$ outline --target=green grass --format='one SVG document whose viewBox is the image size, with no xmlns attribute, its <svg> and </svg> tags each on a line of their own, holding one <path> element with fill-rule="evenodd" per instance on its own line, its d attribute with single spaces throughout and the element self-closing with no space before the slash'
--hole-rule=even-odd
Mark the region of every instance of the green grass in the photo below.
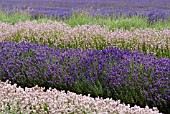
<svg viewBox="0 0 170 114">
<path fill-rule="evenodd" d="M 7 12 L 0 11 L 0 21 L 2 22 L 11 23 L 9 24 L 14 24 L 20 21 L 27 21 L 27 20 L 31 21 L 31 16 L 27 14 L 23 14 L 15 12 L 10 14 Z"/>
<path fill-rule="evenodd" d="M 102 26 L 103 27 L 107 27 L 111 30 L 113 30 L 116 28 L 122 28 L 128 30 L 129 30 L 133 27 L 134 29 L 138 29 L 138 28 L 142 29 L 151 28 L 157 29 L 170 28 L 170 20 L 167 21 L 169 22 L 163 23 L 160 21 L 154 24 L 148 24 L 146 17 L 145 19 L 141 17 L 137 16 L 134 16 L 130 18 L 126 17 L 121 17 L 116 19 L 115 17 L 114 19 L 114 15 L 109 17 L 105 16 L 106 17 L 93 16 L 93 17 L 89 15 L 88 14 L 83 12 L 79 13 L 73 13 L 71 17 L 69 18 L 62 19 L 60 18 L 54 18 L 40 15 L 37 19 L 32 18 L 29 14 L 14 12 L 11 14 L 10 14 L 7 12 L 0 11 L 0 20 L 1 22 L 5 22 L 9 23 L 14 24 L 20 21 L 32 21 L 36 20 L 39 22 L 48 22 L 48 20 L 57 21 L 62 21 L 64 22 L 72 27 L 74 27 L 78 25 L 82 25 L 87 24 L 92 25 L 97 24 Z"/>
<path fill-rule="evenodd" d="M 111 30 L 114 30 L 116 28 L 120 29 L 121 28 L 128 30 L 129 30 L 133 27 L 135 29 L 140 29 L 138 28 L 142 29 L 151 28 L 159 29 L 166 28 L 170 28 L 170 21 L 166 22 L 168 23 L 163 23 L 160 21 L 159 21 L 156 23 L 151 25 L 149 24 L 148 23 L 146 17 L 145 19 L 141 17 L 137 16 L 130 17 L 132 18 L 126 17 L 114 18 L 114 15 L 113 15 L 109 17 L 99 17 L 97 16 L 93 17 L 85 13 L 74 13 L 71 17 L 70 19 L 66 19 L 62 21 L 64 22 L 72 27 L 79 25 L 82 25 L 87 24 L 92 25 L 97 24 L 103 27 L 107 27 Z"/>
</svg>

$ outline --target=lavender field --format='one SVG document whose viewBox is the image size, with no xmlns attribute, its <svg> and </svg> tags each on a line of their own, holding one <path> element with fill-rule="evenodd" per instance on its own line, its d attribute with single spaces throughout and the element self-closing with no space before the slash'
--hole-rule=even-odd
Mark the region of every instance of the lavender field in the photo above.
<svg viewBox="0 0 170 114">
<path fill-rule="evenodd" d="M 92 0 L 94 1 L 88 0 L 47 0 L 0 0 L 1 2 L 1 9 L 4 10 L 9 10 L 20 9 L 24 10 L 29 8 L 31 13 L 35 16 L 38 14 L 53 16 L 57 17 L 68 16 L 75 11 L 89 11 L 89 13 L 93 15 L 97 14 L 101 16 L 106 15 L 111 15 L 114 13 L 117 17 L 121 14 L 125 14 L 127 16 L 139 15 L 142 16 L 148 16 L 151 18 L 159 18 L 163 19 L 168 16 L 170 15 L 170 5 L 169 0 L 161 0 L 163 1 L 157 0 L 150 0 L 152 1 L 146 0 L 104 0 L 106 1 L 98 0 Z"/>
<path fill-rule="evenodd" d="M 0 0 L 0 92 L 0 114 L 76 114 L 166 114 L 170 114 L 170 17 L 170 0 L 104 0 L 106 1 L 98 0 Z"/>
</svg>

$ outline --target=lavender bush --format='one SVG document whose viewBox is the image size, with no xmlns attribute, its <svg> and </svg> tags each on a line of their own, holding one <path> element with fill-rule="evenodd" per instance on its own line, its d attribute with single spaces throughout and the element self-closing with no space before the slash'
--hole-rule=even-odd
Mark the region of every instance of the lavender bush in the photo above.
<svg viewBox="0 0 170 114">
<path fill-rule="evenodd" d="M 157 59 L 153 56 L 149 55 L 145 55 L 141 53 L 137 52 L 123 51 L 117 48 L 112 47 L 108 47 L 102 50 L 93 50 L 91 49 L 83 51 L 82 49 L 60 49 L 50 48 L 46 45 L 33 44 L 26 42 L 22 42 L 18 44 L 11 42 L 0 42 L 0 79 L 3 81 L 10 80 L 14 83 L 16 83 L 22 87 L 31 87 L 37 85 L 42 86 L 47 88 L 49 87 L 56 88 L 60 90 L 62 89 L 72 91 L 77 93 L 86 94 L 90 93 L 93 97 L 97 96 L 106 97 L 111 97 L 114 99 L 119 99 L 126 103 L 135 104 L 142 106 L 146 106 L 147 105 L 157 107 L 160 111 L 168 113 L 170 110 L 169 108 L 170 104 L 170 82 L 169 78 L 170 74 L 170 60 L 166 58 Z"/>
<path fill-rule="evenodd" d="M 120 100 L 116 101 L 108 98 L 107 99 L 99 98 L 100 97 L 94 98 L 90 97 L 90 95 L 86 96 L 87 95 L 78 94 L 71 92 L 59 91 L 55 89 L 49 89 L 45 92 L 44 93 L 44 88 L 36 86 L 32 88 L 25 88 L 17 87 L 17 84 L 15 84 L 11 85 L 9 81 L 3 82 L 0 81 L 0 91 L 4 91 L 0 93 L 0 114 L 61 114 L 59 113 L 69 114 L 119 114 L 163 114 L 158 112 L 160 111 L 155 107 L 154 107 L 150 109 L 147 105 L 144 109 L 138 106 L 130 107 L 130 105 L 120 104 Z"/>
<path fill-rule="evenodd" d="M 131 29 L 131 31 L 129 31 L 122 29 L 116 29 L 112 31 L 105 27 L 105 28 L 98 25 L 87 25 L 77 26 L 73 28 L 64 23 L 53 22 L 49 21 L 48 23 L 44 23 L 32 22 L 26 21 L 28 22 L 20 22 L 14 25 L 7 24 L 3 23 L 0 23 L 0 41 L 13 41 L 18 42 L 25 41 L 33 43 L 35 43 L 53 45 L 57 46 L 59 48 L 81 48 L 86 49 L 91 48 L 100 50 L 108 46 L 115 46 L 124 49 L 128 49 L 132 51 L 137 50 L 141 51 L 145 54 L 152 53 L 152 54 L 156 54 L 157 57 L 166 57 L 170 58 L 170 30 L 168 29 L 155 30 L 149 29 L 144 30 L 140 29 Z"/>
</svg>

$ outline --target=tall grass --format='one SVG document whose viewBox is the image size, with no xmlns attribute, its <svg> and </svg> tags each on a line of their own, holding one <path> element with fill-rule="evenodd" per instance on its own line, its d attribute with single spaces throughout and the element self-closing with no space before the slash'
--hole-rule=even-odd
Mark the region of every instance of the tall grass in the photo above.
<svg viewBox="0 0 170 114">
<path fill-rule="evenodd" d="M 136 29 L 138 28 L 143 29 L 150 28 L 159 29 L 166 28 L 170 28 L 170 20 L 167 20 L 167 22 L 163 23 L 161 21 L 157 21 L 157 22 L 153 24 L 149 24 L 147 20 L 147 18 L 140 17 L 140 16 L 126 17 L 124 16 L 117 18 L 116 19 L 114 15 L 110 16 L 106 16 L 102 17 L 98 16 L 92 16 L 84 12 L 77 13 L 73 13 L 69 18 L 55 18 L 47 16 L 38 16 L 36 19 L 34 18 L 29 14 L 14 12 L 10 13 L 2 11 L 0 11 L 0 21 L 9 23 L 14 24 L 20 21 L 32 21 L 36 20 L 39 22 L 48 22 L 49 20 L 61 22 L 62 21 L 72 27 L 74 27 L 78 25 L 82 25 L 87 24 L 92 25 L 97 24 L 103 27 L 107 27 L 111 30 L 113 30 L 116 28 L 122 28 L 126 30 L 130 30 L 132 28 Z"/>
<path fill-rule="evenodd" d="M 28 14 L 21 13 L 15 12 L 10 13 L 8 12 L 0 11 L 0 21 L 2 22 L 11 23 L 9 24 L 14 24 L 20 21 L 28 21 L 29 20 L 30 21 L 31 20 L 31 16 Z"/>
<path fill-rule="evenodd" d="M 118 29 L 122 28 L 126 30 L 130 30 L 131 28 L 138 29 L 138 28 L 143 29 L 150 28 L 159 29 L 166 28 L 170 28 L 170 23 L 169 19 L 168 21 L 164 23 L 160 21 L 160 20 L 153 24 L 149 24 L 147 18 L 144 18 L 140 16 L 138 16 L 126 17 L 124 16 L 117 18 L 116 19 L 114 15 L 110 16 L 98 17 L 100 16 L 91 16 L 86 13 L 82 13 L 84 12 L 80 13 L 73 13 L 71 17 L 68 19 L 64 19 L 63 22 L 64 22 L 72 27 L 74 27 L 78 25 L 82 25 L 87 24 L 92 25 L 97 24 L 103 27 L 107 27 L 111 30 L 115 30 L 113 29 L 118 28 Z M 60 21 L 59 19 L 56 20 Z"/>
</svg>

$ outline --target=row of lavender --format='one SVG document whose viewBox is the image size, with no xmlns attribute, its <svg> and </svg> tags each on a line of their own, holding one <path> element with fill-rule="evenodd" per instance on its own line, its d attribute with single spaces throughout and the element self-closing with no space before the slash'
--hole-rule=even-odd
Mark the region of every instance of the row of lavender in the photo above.
<svg viewBox="0 0 170 114">
<path fill-rule="evenodd" d="M 100 50 L 103 49 L 108 46 L 114 46 L 118 47 L 122 49 L 128 49 L 132 51 L 137 50 L 145 54 L 150 54 L 148 53 L 156 54 L 157 57 L 170 58 L 170 30 L 168 29 L 157 30 L 151 29 L 141 30 L 143 29 L 133 29 L 130 31 L 125 30 L 121 29 L 116 29 L 113 31 L 108 30 L 110 29 L 100 27 L 99 25 L 91 25 L 93 26 L 87 25 L 77 26 L 73 28 L 63 23 L 53 22 L 44 23 L 32 22 L 26 21 L 28 22 L 20 22 L 14 25 L 7 24 L 3 23 L 0 23 L 0 41 L 13 41 L 17 42 L 24 41 L 30 42 L 32 43 L 47 44 L 51 46 L 53 45 L 57 47 L 58 48 L 78 48 L 87 49 L 91 48 Z"/>
<path fill-rule="evenodd" d="M 128 17 L 135 16 L 140 16 L 147 17 L 149 22 L 153 23 L 160 19 L 164 22 L 170 15 L 170 4 L 169 0 L 154 0 L 150 1 L 146 0 L 123 0 L 119 1 L 101 0 L 92 0 L 94 1 L 88 0 L 39 0 L 0 0 L 1 5 L 0 6 L 1 10 L 8 10 L 8 11 L 17 9 L 28 10 L 29 8 L 29 13 L 35 17 L 35 18 L 39 15 L 46 15 L 54 17 L 67 17 L 71 16 L 73 12 L 78 11 L 78 12 L 82 11 L 86 11 L 90 13 L 92 15 L 96 15 L 96 14 L 100 16 L 107 15 L 111 15 L 115 14 L 116 16 L 117 17 L 123 15 L 130 16 Z"/>
<path fill-rule="evenodd" d="M 9 81 L 5 81 L 7 82 L 0 82 L 0 94 L 0 110 L 1 114 L 76 114 L 127 114 L 163 114 L 158 112 L 160 111 L 155 107 L 151 109 L 147 106 L 144 108 L 142 108 L 138 106 L 130 107 L 130 105 L 121 104 L 119 99 L 117 101 L 107 98 L 108 99 L 98 98 L 100 97 L 94 98 L 90 97 L 90 95 L 86 96 L 81 94 L 77 94 L 67 91 L 67 93 L 64 91 L 59 91 L 55 89 L 49 89 L 45 92 L 44 93 L 44 88 L 36 86 L 32 88 L 25 88 L 17 87 L 17 84 L 10 85 Z"/>
<path fill-rule="evenodd" d="M 3 81 L 10 80 L 14 83 L 18 84 L 22 87 L 31 87 L 37 85 L 42 86 L 47 88 L 50 87 L 55 88 L 60 90 L 62 89 L 72 91 L 77 93 L 86 94 L 90 93 L 93 97 L 98 96 L 107 97 L 111 97 L 114 99 L 119 99 L 126 103 L 134 104 L 142 106 L 148 105 L 151 106 L 158 107 L 159 110 L 166 113 L 170 112 L 170 78 L 169 80 L 170 72 L 170 60 L 166 58 L 161 58 L 159 59 L 152 55 L 145 55 L 139 52 L 131 52 L 127 50 L 123 51 L 117 48 L 113 47 L 108 47 L 102 50 L 95 50 L 90 49 L 86 50 L 78 49 L 57 49 L 51 48 L 47 45 L 42 45 L 25 42 L 18 43 L 12 42 L 8 42 L 2 41 L 0 44 L 0 75 L 0 79 Z"/>
</svg>

